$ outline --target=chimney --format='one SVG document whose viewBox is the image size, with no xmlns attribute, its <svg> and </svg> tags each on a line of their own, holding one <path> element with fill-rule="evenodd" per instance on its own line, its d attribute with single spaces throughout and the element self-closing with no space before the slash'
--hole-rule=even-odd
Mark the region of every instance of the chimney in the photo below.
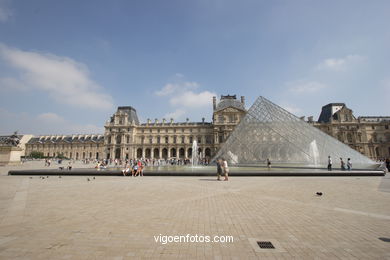
<svg viewBox="0 0 390 260">
<path fill-rule="evenodd" d="M 158 119 L 156 118 L 154 123 L 157 124 L 158 123 Z"/>
<path fill-rule="evenodd" d="M 216 110 L 216 96 L 213 96 L 213 110 Z"/>
<path fill-rule="evenodd" d="M 148 125 L 149 123 L 150 125 L 151 121 L 148 117 L 147 122 Z"/>
<path fill-rule="evenodd" d="M 203 124 L 205 122 L 205 118 L 203 116 L 202 121 Z"/>
<path fill-rule="evenodd" d="M 190 122 L 189 121 L 189 118 L 186 118 L 186 123 Z"/>
<path fill-rule="evenodd" d="M 170 118 L 170 124 L 173 124 L 174 120 L 173 118 Z"/>
<path fill-rule="evenodd" d="M 243 96 L 241 96 L 241 102 L 245 107 L 245 97 Z"/>
</svg>

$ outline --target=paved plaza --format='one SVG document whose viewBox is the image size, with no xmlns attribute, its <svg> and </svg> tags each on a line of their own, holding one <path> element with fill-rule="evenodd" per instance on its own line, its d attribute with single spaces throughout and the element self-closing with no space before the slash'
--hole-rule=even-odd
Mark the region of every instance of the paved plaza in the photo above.
<svg viewBox="0 0 390 260">
<path fill-rule="evenodd" d="M 229 182 L 218 182 L 212 177 L 96 177 L 96 179 L 80 176 L 51 177 L 43 179 L 36 176 L 6 176 L 6 167 L 0 167 L 0 259 L 140 259 L 144 258 L 171 259 L 311 259 L 390 259 L 390 222 L 390 177 L 232 177 Z M 187 235 L 232 236 L 234 240 L 230 243 L 155 243 L 155 236 Z M 276 249 L 260 249 L 256 241 L 271 241 Z M 321 191 L 323 195 L 318 197 L 315 193 Z"/>
</svg>

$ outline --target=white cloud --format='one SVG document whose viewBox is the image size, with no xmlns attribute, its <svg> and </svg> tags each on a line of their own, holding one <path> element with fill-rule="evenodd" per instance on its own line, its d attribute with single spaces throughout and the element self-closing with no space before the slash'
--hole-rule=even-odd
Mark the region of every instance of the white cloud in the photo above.
<svg viewBox="0 0 390 260">
<path fill-rule="evenodd" d="M 84 125 L 76 124 L 67 120 L 55 113 L 49 112 L 46 113 L 43 113 L 37 116 L 37 121 L 41 123 L 43 125 L 47 125 L 49 129 L 50 128 L 54 128 L 54 132 L 56 132 L 60 131 L 60 133 L 72 133 L 89 134 L 93 133 L 96 134 L 100 134 L 104 133 L 104 129 L 103 127 L 99 127 L 92 124 L 86 124 Z"/>
<path fill-rule="evenodd" d="M 290 91 L 296 94 L 313 93 L 315 93 L 323 89 L 325 89 L 329 87 L 325 84 L 315 81 L 307 81 L 301 80 L 299 81 L 291 82 L 287 82 L 286 84 L 289 90 Z"/>
<path fill-rule="evenodd" d="M 6 78 L 5 81 L 14 86 L 25 86 L 29 89 L 36 89 L 44 91 L 52 98 L 58 102 L 73 106 L 96 109 L 111 110 L 113 106 L 113 100 L 111 96 L 104 93 L 102 87 L 100 86 L 90 78 L 88 68 L 83 64 L 66 57 L 57 56 L 52 54 L 46 54 L 35 52 L 30 52 L 8 47 L 0 43 L 0 57 L 10 66 L 14 68 L 19 75 L 19 78 Z"/>
<path fill-rule="evenodd" d="M 183 81 L 184 76 L 181 74 L 174 75 L 179 79 L 177 83 L 169 83 L 165 85 L 161 90 L 155 91 L 155 95 L 160 96 L 158 97 L 168 98 L 168 102 L 173 109 L 174 107 L 174 111 L 166 114 L 165 116 L 166 118 L 181 119 L 190 111 L 192 116 L 200 114 L 205 114 L 204 110 L 208 108 L 207 107 L 211 108 L 212 101 L 212 97 L 217 95 L 215 93 L 208 91 L 194 91 L 199 88 L 199 84 L 197 82 L 189 81 Z"/>
<path fill-rule="evenodd" d="M 155 92 L 156 95 L 159 96 L 165 96 L 173 94 L 177 92 L 186 91 L 186 90 L 195 89 L 199 86 L 198 83 L 194 82 L 182 82 L 178 83 L 169 83 L 165 85 L 162 89 Z"/>
<path fill-rule="evenodd" d="M 48 112 L 49 113 L 44 113 L 37 116 L 37 119 L 43 122 L 52 123 L 56 124 L 59 123 L 63 123 L 66 121 L 63 118 L 58 115 L 54 113 Z"/>
<path fill-rule="evenodd" d="M 317 65 L 317 69 L 322 70 L 342 70 L 346 69 L 349 65 L 355 64 L 364 60 L 366 58 L 364 57 L 359 55 L 353 54 L 355 55 L 347 55 L 346 57 L 340 58 L 330 58 L 326 59 L 319 64 Z"/>
<path fill-rule="evenodd" d="M 173 118 L 175 120 L 176 120 L 183 116 L 186 112 L 184 109 L 177 109 L 173 112 L 165 114 L 164 118 L 168 119 Z"/>
<path fill-rule="evenodd" d="M 0 78 L 0 89 L 3 90 L 15 90 L 24 91 L 28 90 L 28 88 L 24 83 L 17 79 L 9 77 L 2 77 L 4 78 Z"/>
<path fill-rule="evenodd" d="M 10 9 L 6 6 L 6 2 L 8 2 L 9 1 L 1 0 L 0 1 L 0 22 L 6 22 L 12 15 L 12 13 Z"/>
<path fill-rule="evenodd" d="M 182 93 L 174 96 L 169 101 L 171 105 L 184 107 L 189 108 L 195 108 L 204 107 L 210 105 L 212 101 L 212 97 L 217 95 L 216 94 L 208 91 L 204 91 L 199 93 L 195 93 L 191 91 L 186 91 Z"/>
<path fill-rule="evenodd" d="M 0 108 L 0 121 L 4 124 L 1 124 L 0 129 L 0 134 L 9 134 L 16 130 L 17 130 L 21 133 L 28 134 L 33 134 L 37 135 L 46 134 L 89 134 L 93 133 L 100 134 L 104 133 L 104 128 L 91 124 L 78 124 L 67 120 L 55 113 L 50 112 L 44 113 L 37 115 L 31 115 L 27 113 L 16 113 L 8 111 L 4 109 Z"/>
</svg>

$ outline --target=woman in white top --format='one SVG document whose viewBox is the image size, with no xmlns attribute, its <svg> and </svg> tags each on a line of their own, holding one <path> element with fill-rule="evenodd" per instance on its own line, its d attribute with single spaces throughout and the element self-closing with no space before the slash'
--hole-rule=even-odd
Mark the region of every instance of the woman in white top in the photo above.
<svg viewBox="0 0 390 260">
<path fill-rule="evenodd" d="M 225 177 L 224 181 L 228 181 L 228 176 L 229 170 L 228 165 L 226 159 L 222 159 L 223 161 L 223 165 L 222 163 L 223 170 Z"/>
</svg>

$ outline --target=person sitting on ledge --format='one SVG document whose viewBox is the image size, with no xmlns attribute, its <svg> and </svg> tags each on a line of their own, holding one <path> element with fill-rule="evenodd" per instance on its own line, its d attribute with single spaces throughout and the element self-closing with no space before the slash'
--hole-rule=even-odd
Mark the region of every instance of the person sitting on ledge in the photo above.
<svg viewBox="0 0 390 260">
<path fill-rule="evenodd" d="M 70 170 L 72 170 L 72 165 L 70 161 L 68 164 L 68 165 L 67 169 Z"/>
<path fill-rule="evenodd" d="M 122 171 L 123 176 L 126 176 L 128 172 L 129 174 L 130 172 L 130 168 L 129 164 L 126 164 L 125 169 L 122 170 Z"/>
<path fill-rule="evenodd" d="M 135 177 L 139 174 L 139 169 L 138 164 L 134 164 L 132 172 L 132 176 Z"/>
</svg>

